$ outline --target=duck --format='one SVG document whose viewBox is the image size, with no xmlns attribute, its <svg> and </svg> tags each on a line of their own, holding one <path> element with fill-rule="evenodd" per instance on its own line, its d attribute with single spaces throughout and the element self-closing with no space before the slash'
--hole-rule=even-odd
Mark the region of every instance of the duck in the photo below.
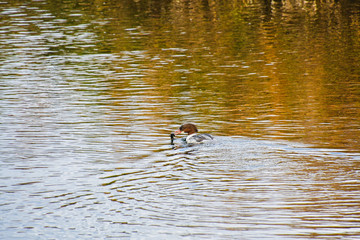
<svg viewBox="0 0 360 240">
<path fill-rule="evenodd" d="M 171 143 L 173 146 L 174 142 L 175 136 L 176 135 L 183 133 L 187 133 L 189 135 L 182 139 L 187 144 L 197 144 L 202 143 L 213 140 L 215 138 L 211 135 L 206 133 L 198 133 L 198 129 L 197 128 L 194 124 L 190 123 L 185 123 L 180 126 L 178 130 L 177 130 L 173 133 L 170 134 L 171 139 Z"/>
</svg>

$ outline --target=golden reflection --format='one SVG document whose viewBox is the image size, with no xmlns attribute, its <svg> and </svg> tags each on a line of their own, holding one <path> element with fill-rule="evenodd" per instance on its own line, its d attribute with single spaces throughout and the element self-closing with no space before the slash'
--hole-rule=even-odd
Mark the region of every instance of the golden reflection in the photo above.
<svg viewBox="0 0 360 240">
<path fill-rule="evenodd" d="M 359 148 L 360 96 L 359 84 L 360 74 L 360 14 L 359 5 L 350 1 L 313 1 L 309 0 L 287 1 L 234 0 L 230 1 L 201 0 L 189 1 L 185 0 L 111 1 L 95 0 L 91 1 L 80 0 L 65 4 L 50 3 L 56 16 L 71 8 L 78 8 L 81 18 L 75 16 L 67 20 L 73 22 L 88 22 L 88 31 L 96 34 L 95 48 L 67 50 L 77 52 L 111 53 L 118 58 L 108 67 L 114 71 L 107 78 L 111 86 L 108 93 L 115 99 L 134 94 L 141 95 L 144 108 L 157 122 L 164 118 L 177 124 L 181 120 L 197 121 L 205 123 L 219 133 L 227 135 L 242 135 L 291 139 L 334 147 L 347 147 L 355 150 Z M 145 87 L 141 92 L 132 87 L 140 81 Z"/>
<path fill-rule="evenodd" d="M 346 121 L 352 126 L 359 120 L 359 91 L 354 81 L 358 81 L 359 73 L 358 67 L 359 59 L 359 48 L 354 48 L 348 45 L 359 46 L 358 21 L 359 16 L 341 11 L 344 5 L 334 2 L 330 4 L 312 1 L 284 1 L 280 4 L 273 2 L 269 10 L 258 12 L 265 7 L 261 2 L 243 1 L 234 1 L 226 3 L 195 1 L 169 1 L 157 9 L 158 16 L 146 18 L 141 30 L 136 29 L 134 34 L 141 40 L 121 40 L 113 36 L 114 49 L 120 50 L 138 42 L 147 53 L 148 58 L 140 60 L 144 73 L 143 81 L 150 86 L 144 95 L 159 96 L 148 101 L 152 104 L 156 101 L 158 111 L 163 112 L 169 111 L 169 105 L 181 115 L 180 110 L 185 110 L 197 115 L 201 121 L 220 121 L 224 123 L 224 129 L 217 129 L 222 133 L 302 139 L 304 141 L 329 145 L 354 147 L 359 144 L 344 136 L 358 135 L 359 128 L 346 127 Z M 333 14 L 337 18 L 329 17 L 329 13 Z M 148 34 L 142 35 L 142 30 Z"/>
</svg>

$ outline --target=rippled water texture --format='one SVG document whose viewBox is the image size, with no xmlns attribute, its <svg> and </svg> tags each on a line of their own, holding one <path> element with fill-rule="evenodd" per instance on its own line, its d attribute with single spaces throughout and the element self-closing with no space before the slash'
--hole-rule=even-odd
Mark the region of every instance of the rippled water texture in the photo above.
<svg viewBox="0 0 360 240">
<path fill-rule="evenodd" d="M 360 4 L 351 0 L 327 1 L 234 1 L 173 0 L 115 1 L 45 1 L 0 1 L 0 165 L 0 239 L 353 239 L 360 238 Z M 171 149 L 169 135 L 184 122 L 195 122 L 201 131 L 212 133 L 216 141 L 199 146 Z"/>
</svg>

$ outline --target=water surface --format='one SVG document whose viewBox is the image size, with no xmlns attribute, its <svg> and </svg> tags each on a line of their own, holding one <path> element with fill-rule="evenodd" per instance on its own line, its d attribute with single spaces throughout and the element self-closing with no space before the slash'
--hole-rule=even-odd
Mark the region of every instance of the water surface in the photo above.
<svg viewBox="0 0 360 240">
<path fill-rule="evenodd" d="M 44 1 L 0 1 L 0 47 L 0 142 L 1 163 L 0 185 L 0 239 L 204 239 L 360 239 L 360 158 L 359 154 L 360 140 L 360 34 L 360 4 L 350 1 L 291 1 L 223 1 Z M 191 148 L 171 149 L 168 135 L 184 122 L 195 122 L 200 130 L 215 135 L 216 142 Z"/>
</svg>

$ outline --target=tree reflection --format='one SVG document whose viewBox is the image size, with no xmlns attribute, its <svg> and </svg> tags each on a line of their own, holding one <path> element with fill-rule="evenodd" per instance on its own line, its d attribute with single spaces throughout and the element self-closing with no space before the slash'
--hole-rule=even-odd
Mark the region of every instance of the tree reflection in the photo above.
<svg viewBox="0 0 360 240">
<path fill-rule="evenodd" d="M 109 94 L 116 96 L 123 87 L 140 80 L 153 87 L 144 92 L 144 100 L 151 104 L 156 102 L 157 109 L 153 109 L 155 122 L 162 118 L 173 121 L 177 118 L 205 122 L 218 133 L 232 135 L 240 134 L 261 137 L 292 138 L 334 146 L 357 148 L 360 142 L 354 136 L 359 136 L 360 106 L 360 4 L 349 0 L 329 1 L 309 0 L 233 0 L 227 1 L 205 0 L 106 0 L 93 0 L 59 1 L 49 0 L 44 4 L 33 2 L 39 8 L 46 8 L 58 19 L 63 19 L 63 34 L 77 40 L 82 36 L 74 26 L 85 25 L 87 33 L 94 33 L 91 44 L 74 43 L 54 46 L 52 54 L 111 54 L 119 58 L 108 66 L 114 73 L 109 77 L 110 85 Z M 130 76 L 132 72 L 142 72 L 125 80 L 118 76 L 126 74 Z M 21 6 L 24 1 L 11 1 L 8 6 Z M 37 33 L 41 34 L 41 26 L 31 26 Z M 169 113 L 169 108 L 177 111 Z"/>
<path fill-rule="evenodd" d="M 124 40 L 114 39 L 112 51 L 119 54 L 126 49 L 133 49 L 135 45 L 149 53 L 149 59 L 141 63 L 147 71 L 143 80 L 155 87 L 148 95 L 163 96 L 158 101 L 166 102 L 170 99 L 178 99 L 172 103 L 174 108 L 185 112 L 190 111 L 202 121 L 214 120 L 223 124 L 223 128 L 217 130 L 222 133 L 287 138 L 300 138 L 307 141 L 339 146 L 351 146 L 359 144 L 346 136 L 358 136 L 358 128 L 354 127 L 359 120 L 359 45 L 359 6 L 348 1 L 266 1 L 163 1 L 134 2 L 130 11 L 126 12 L 137 26 L 136 34 L 140 37 Z"/>
</svg>

